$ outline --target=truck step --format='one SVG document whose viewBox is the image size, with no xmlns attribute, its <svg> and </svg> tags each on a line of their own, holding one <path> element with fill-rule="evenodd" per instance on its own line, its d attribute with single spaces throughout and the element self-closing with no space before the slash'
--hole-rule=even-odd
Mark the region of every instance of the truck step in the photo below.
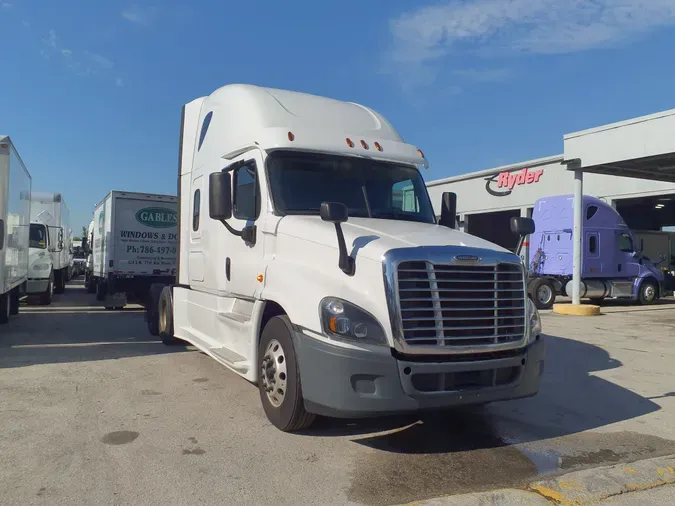
<svg viewBox="0 0 675 506">
<path fill-rule="evenodd" d="M 209 348 L 209 352 L 217 357 L 231 367 L 241 373 L 246 373 L 249 368 L 249 364 L 246 358 L 229 349 L 222 347 L 216 348 Z"/>
<path fill-rule="evenodd" d="M 250 317 L 251 316 L 235 312 L 218 312 L 218 317 L 234 321 L 240 323 L 246 323 L 250 321 Z"/>
</svg>

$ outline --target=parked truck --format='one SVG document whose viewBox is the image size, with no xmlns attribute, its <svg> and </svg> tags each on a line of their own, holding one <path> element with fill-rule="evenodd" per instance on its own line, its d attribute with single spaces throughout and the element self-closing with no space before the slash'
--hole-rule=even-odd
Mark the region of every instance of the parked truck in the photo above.
<svg viewBox="0 0 675 506">
<path fill-rule="evenodd" d="M 597 303 L 607 298 L 629 299 L 652 305 L 664 292 L 664 272 L 641 252 L 632 232 L 615 209 L 600 199 L 585 195 L 582 204 L 582 232 L 581 298 L 588 298 Z M 533 213 L 536 231 L 530 238 L 530 275 L 528 283 L 528 290 L 538 309 L 547 309 L 553 305 L 557 294 L 572 294 L 573 250 L 573 195 L 559 195 L 540 199 L 535 202 Z"/>
<path fill-rule="evenodd" d="M 55 193 L 33 192 L 31 196 L 30 255 L 28 291 L 31 300 L 38 299 L 43 305 L 51 302 L 52 293 L 62 294 L 70 278 L 72 265 L 72 235 L 70 223 L 70 213 L 61 193 Z"/>
<path fill-rule="evenodd" d="M 85 273 L 84 271 L 85 278 L 84 283 L 88 293 L 92 294 L 96 292 L 96 285 L 93 273 L 93 261 L 94 229 L 95 223 L 92 219 L 87 228 L 86 252 Z"/>
<path fill-rule="evenodd" d="M 526 295 L 522 259 L 497 245 L 455 230 L 456 207 L 452 194 L 444 194 L 438 224 L 418 166 L 428 164 L 423 152 L 404 141 L 383 116 L 364 106 L 301 93 L 230 84 L 183 107 L 179 161 L 179 271 L 170 285 L 154 284 L 146 316 L 150 333 L 159 334 L 165 344 L 188 342 L 260 388 L 261 403 L 270 422 L 284 432 L 308 427 L 316 415 L 359 417 L 469 405 L 536 395 L 545 358 L 539 313 Z"/>
<path fill-rule="evenodd" d="M 91 280 L 98 301 L 103 301 L 108 309 L 121 308 L 131 301 L 146 304 L 150 284 L 168 282 L 174 278 L 176 271 L 177 245 L 177 200 L 176 196 L 112 191 L 96 206 L 94 214 L 93 239 L 93 272 Z"/>
<path fill-rule="evenodd" d="M 5 135 L 0 135 L 0 324 L 7 323 L 11 315 L 18 314 L 20 297 L 26 292 L 28 275 L 29 251 L 29 231 L 30 213 L 31 177 L 9 137 Z"/>
</svg>

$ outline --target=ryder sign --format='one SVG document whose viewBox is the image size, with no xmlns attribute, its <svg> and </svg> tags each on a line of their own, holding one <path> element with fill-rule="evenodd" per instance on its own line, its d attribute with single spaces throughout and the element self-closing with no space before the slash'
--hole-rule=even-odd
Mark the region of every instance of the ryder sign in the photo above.
<svg viewBox="0 0 675 506">
<path fill-rule="evenodd" d="M 525 185 L 539 182 L 540 178 L 544 172 L 543 169 L 531 170 L 525 168 L 517 172 L 502 172 L 494 175 L 486 179 L 486 183 L 485 187 L 487 192 L 492 195 L 500 197 L 510 195 L 516 185 Z"/>
</svg>

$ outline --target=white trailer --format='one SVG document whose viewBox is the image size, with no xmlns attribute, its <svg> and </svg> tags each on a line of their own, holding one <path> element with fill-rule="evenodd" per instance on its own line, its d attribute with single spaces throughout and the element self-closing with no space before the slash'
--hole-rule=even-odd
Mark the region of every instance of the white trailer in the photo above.
<svg viewBox="0 0 675 506">
<path fill-rule="evenodd" d="M 178 171 L 180 222 L 178 275 L 170 286 L 153 285 L 146 319 L 151 333 L 159 334 L 165 344 L 187 341 L 257 386 L 264 411 L 273 426 L 288 432 L 309 426 L 315 415 L 356 417 L 493 402 L 536 395 L 545 358 L 539 314 L 526 293 L 524 271 L 520 257 L 500 247 L 457 230 L 454 194 L 444 194 L 441 219 L 437 222 L 419 167 L 428 165 L 422 151 L 404 141 L 383 116 L 364 106 L 296 92 L 232 84 L 191 102 L 183 107 Z M 531 233 L 532 220 L 516 218 L 520 235 Z"/>
<path fill-rule="evenodd" d="M 33 192 L 31 196 L 31 241 L 28 292 L 32 297 L 38 296 L 43 304 L 51 302 L 51 293 L 63 293 L 71 275 L 72 261 L 72 231 L 70 223 L 70 213 L 61 193 Z"/>
<path fill-rule="evenodd" d="M 27 285 L 29 258 L 29 231 L 30 213 L 31 177 L 9 137 L 5 135 L 0 135 L 0 324 L 7 323 L 11 314 L 19 314 L 19 298 L 25 293 Z"/>
<path fill-rule="evenodd" d="M 93 265 L 92 282 L 98 301 L 105 301 L 105 308 L 122 308 L 130 301 L 146 304 L 150 284 L 172 280 L 176 272 L 177 246 L 177 196 L 111 191 L 96 207 L 94 214 L 93 237 Z"/>
</svg>

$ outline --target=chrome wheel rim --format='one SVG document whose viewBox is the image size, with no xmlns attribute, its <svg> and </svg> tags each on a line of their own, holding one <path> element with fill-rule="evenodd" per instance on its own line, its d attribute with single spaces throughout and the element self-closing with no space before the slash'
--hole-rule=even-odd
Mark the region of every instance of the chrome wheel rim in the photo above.
<svg viewBox="0 0 675 506">
<path fill-rule="evenodd" d="M 276 340 L 272 339 L 267 346 L 261 365 L 261 377 L 262 387 L 265 391 L 270 404 L 275 407 L 279 407 L 283 404 L 287 390 L 287 369 L 285 353 L 280 343 Z"/>
<path fill-rule="evenodd" d="M 537 298 L 539 302 L 543 304 L 547 304 L 550 300 L 552 295 L 552 291 L 549 285 L 544 285 L 540 287 L 539 287 L 537 291 Z"/>
<path fill-rule="evenodd" d="M 649 284 L 644 287 L 643 291 L 644 297 L 647 301 L 650 301 L 654 300 L 656 293 L 655 287 L 653 285 Z"/>
</svg>

